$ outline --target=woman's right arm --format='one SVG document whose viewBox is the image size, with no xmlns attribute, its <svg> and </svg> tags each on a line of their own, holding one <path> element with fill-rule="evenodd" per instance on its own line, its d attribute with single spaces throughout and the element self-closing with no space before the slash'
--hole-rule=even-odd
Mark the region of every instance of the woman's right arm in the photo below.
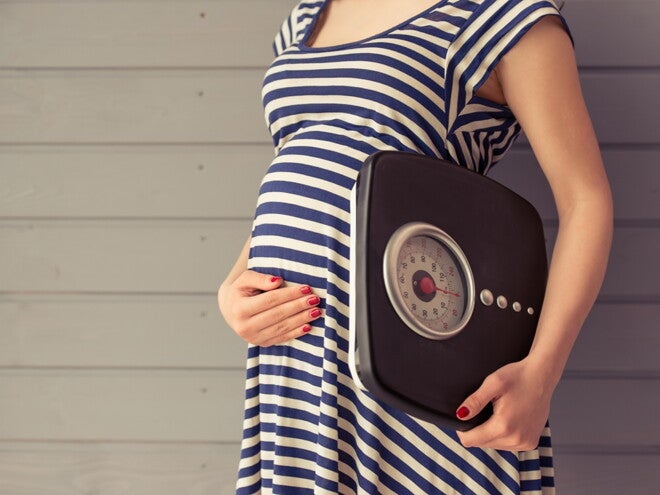
<svg viewBox="0 0 660 495">
<path fill-rule="evenodd" d="M 230 327 L 242 338 L 249 343 L 266 347 L 294 339 L 312 330 L 308 323 L 320 317 L 322 313 L 316 306 L 320 303 L 319 297 L 315 296 L 309 286 L 301 285 L 282 287 L 283 282 L 281 278 L 248 270 L 247 264 L 251 238 L 249 236 L 237 260 L 218 290 L 218 305 L 221 313 Z"/>
</svg>

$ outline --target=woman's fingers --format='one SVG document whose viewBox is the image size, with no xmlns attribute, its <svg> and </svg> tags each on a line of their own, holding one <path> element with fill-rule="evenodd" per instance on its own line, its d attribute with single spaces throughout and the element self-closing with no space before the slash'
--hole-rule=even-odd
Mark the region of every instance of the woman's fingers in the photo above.
<svg viewBox="0 0 660 495">
<path fill-rule="evenodd" d="M 322 310 L 316 307 L 322 302 L 313 292 L 311 287 L 304 285 L 282 287 L 283 282 L 281 278 L 262 274 L 248 270 L 240 275 L 229 290 L 225 305 L 228 315 L 228 322 L 239 336 L 248 342 L 256 345 L 267 346 L 296 338 L 312 330 L 308 323 L 322 316 Z"/>
<path fill-rule="evenodd" d="M 319 318 L 322 316 L 322 311 L 317 308 L 306 310 L 260 331 L 258 337 L 260 341 L 259 345 L 266 347 L 273 345 L 282 343 L 310 332 L 312 329 L 310 322 Z"/>
<path fill-rule="evenodd" d="M 280 277 L 264 274 L 250 270 L 246 270 L 238 276 L 233 285 L 243 294 L 249 296 L 260 294 L 262 292 L 271 291 L 281 286 L 283 282 L 282 278 Z"/>
<path fill-rule="evenodd" d="M 457 408 L 456 413 L 457 417 L 462 420 L 468 420 L 472 418 L 482 411 L 485 406 L 490 402 L 498 398 L 506 388 L 506 384 L 500 375 L 493 373 L 486 377 L 478 389 L 465 399 L 463 403 Z"/>
<path fill-rule="evenodd" d="M 480 386 L 476 391 L 466 398 L 456 412 L 457 417 L 462 420 L 469 420 L 479 413 L 490 402 L 496 400 L 504 391 L 506 387 L 503 379 L 496 373 L 487 376 Z M 476 427 L 465 432 L 457 432 L 461 443 L 466 447 L 476 446 L 477 445 L 481 446 L 499 438 L 506 432 L 501 431 L 501 426 L 498 422 L 496 416 L 492 416 L 487 421 Z"/>
<path fill-rule="evenodd" d="M 263 329 L 279 327 L 286 324 L 286 328 L 282 328 L 282 332 L 292 330 L 291 323 L 287 324 L 287 322 L 293 322 L 302 324 L 321 315 L 313 311 L 322 311 L 316 307 L 322 302 L 319 297 L 311 292 L 310 288 L 303 286 L 306 290 L 304 294 L 298 286 L 294 288 L 293 294 L 287 294 L 283 291 L 290 291 L 290 288 L 274 290 L 272 295 L 277 298 L 279 304 L 273 305 L 265 305 L 261 306 L 257 304 L 255 308 L 266 308 L 261 311 L 253 315 L 250 320 L 250 325 L 257 329 Z M 262 294 L 251 299 L 259 299 L 267 294 Z M 277 292 L 283 292 L 283 294 L 274 294 Z"/>
<path fill-rule="evenodd" d="M 297 286 L 283 287 L 275 289 L 255 295 L 246 300 L 246 304 L 245 309 L 250 317 L 256 316 L 274 309 L 274 311 L 268 315 L 271 318 L 275 317 L 275 321 L 279 321 L 289 316 L 294 312 L 292 308 L 304 309 L 307 300 L 314 297 L 312 288 L 306 285 Z M 294 302 L 294 304 L 288 304 Z"/>
<path fill-rule="evenodd" d="M 463 446 L 511 450 L 531 450 L 537 446 L 543 427 L 546 423 L 549 411 L 552 389 L 547 389 L 543 384 L 544 378 L 537 370 L 534 363 L 527 358 L 520 361 L 507 364 L 487 377 L 477 391 L 468 397 L 457 410 L 457 417 L 464 419 L 472 418 L 488 401 L 493 402 L 493 415 L 482 424 L 470 430 L 457 433 Z M 465 409 L 471 409 L 467 415 Z"/>
<path fill-rule="evenodd" d="M 256 302 L 253 307 L 262 310 L 248 319 L 242 329 L 243 333 L 251 338 L 250 343 L 266 346 L 286 341 L 304 334 L 303 328 L 305 324 L 319 318 L 322 314 L 322 310 L 317 307 L 320 303 L 320 298 L 312 293 L 308 286 L 301 286 L 297 287 L 277 289 L 271 293 L 255 296 L 250 299 L 257 299 L 267 295 L 272 295 L 273 299 L 267 299 L 267 302 Z M 293 333 L 295 337 L 284 337 Z M 275 305 L 271 304 L 275 300 Z"/>
</svg>

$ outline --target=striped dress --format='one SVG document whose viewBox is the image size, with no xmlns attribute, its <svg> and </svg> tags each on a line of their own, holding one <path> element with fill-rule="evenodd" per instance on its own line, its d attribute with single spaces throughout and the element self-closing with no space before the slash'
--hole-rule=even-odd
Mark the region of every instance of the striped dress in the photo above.
<svg viewBox="0 0 660 495">
<path fill-rule="evenodd" d="M 506 153 L 522 130 L 509 108 L 474 94 L 503 55 L 544 15 L 559 16 L 572 42 L 572 36 L 556 5 L 550 0 L 443 0 L 385 32 L 354 42 L 331 47 L 309 48 L 306 43 L 327 0 L 302 0 L 294 8 L 274 40 L 275 58 L 263 78 L 264 114 L 275 144 L 275 157 L 262 180 L 254 219 L 248 269 L 279 276 L 288 282 L 310 285 L 321 299 L 322 317 L 312 322 L 312 332 L 284 344 L 264 348 L 252 345 L 248 348 L 244 426 L 237 486 L 237 494 L 508 494 L 554 494 L 554 476 L 549 426 L 545 429 L 536 450 L 518 452 L 462 447 L 455 432 L 423 422 L 391 407 L 356 387 L 347 368 L 349 298 L 350 192 L 364 158 L 379 150 L 399 150 L 440 157 L 485 174 Z"/>
</svg>

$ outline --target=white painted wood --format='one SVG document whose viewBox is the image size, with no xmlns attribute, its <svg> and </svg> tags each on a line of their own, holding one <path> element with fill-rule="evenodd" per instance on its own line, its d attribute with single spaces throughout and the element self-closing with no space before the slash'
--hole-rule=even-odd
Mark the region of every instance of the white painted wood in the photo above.
<svg viewBox="0 0 660 495">
<path fill-rule="evenodd" d="M 102 2 L 80 1 L 4 1 L 0 2 L 0 66 L 31 68 L 38 67 L 167 67 L 265 66 L 272 57 L 271 42 L 282 20 L 289 12 L 295 0 L 247 0 L 150 2 L 141 0 L 128 2 L 106 0 Z M 657 38 L 654 20 L 660 17 L 660 8 L 657 1 L 641 0 L 616 1 L 588 0 L 568 0 L 562 11 L 574 36 L 578 61 L 582 66 L 657 66 L 660 62 L 659 53 L 652 45 Z"/>
<path fill-rule="evenodd" d="M 0 210 L 3 216 L 50 218 L 54 217 L 79 218 L 101 217 L 120 218 L 253 218 L 260 181 L 274 156 L 272 144 L 261 145 L 181 146 L 76 146 L 0 147 L 0 174 L 3 178 L 0 190 Z"/>
<path fill-rule="evenodd" d="M 78 368 L 109 367 L 144 368 L 244 368 L 247 346 L 226 324 L 219 314 L 215 296 L 99 296 L 93 295 L 32 297 L 31 296 L 0 296 L 0 321 L 3 325 L 0 335 L 0 367 L 73 367 Z M 617 376 L 660 375 L 660 363 L 657 358 L 657 350 L 660 346 L 660 335 L 656 326 L 648 323 L 660 321 L 660 304 L 617 304 L 597 303 L 585 323 L 567 365 L 567 373 L 597 373 Z"/>
<path fill-rule="evenodd" d="M 260 99 L 262 70 L 174 70 L 115 70 L 99 69 L 80 72 L 70 71 L 33 70 L 26 72 L 16 70 L 0 71 L 0 143 L 147 143 L 270 142 L 263 116 Z"/>
<path fill-rule="evenodd" d="M 191 444 L 182 443 L 166 444 L 104 443 L 100 442 L 40 443 L 0 442 L 0 483 L 3 495 L 67 495 L 100 494 L 179 495 L 185 494 L 204 495 L 233 495 L 239 456 L 238 444 Z"/>
<path fill-rule="evenodd" d="M 113 218 L 253 218 L 259 182 L 274 156 L 271 144 L 258 145 L 142 146 L 12 146 L 0 147 L 0 174 L 3 178 L 0 194 L 0 213 L 9 217 L 72 218 L 108 217 Z M 607 147 L 602 153 L 614 196 L 616 219 L 660 219 L 660 152 L 656 149 L 611 149 Z M 557 218 L 553 197 L 544 175 L 529 147 L 518 144 L 490 171 L 490 177 L 506 185 L 532 202 L 545 220 Z"/>
<path fill-rule="evenodd" d="M 243 414 L 244 382 L 245 372 L 237 370 L 218 371 L 165 369 L 161 370 L 50 369 L 0 370 L 0 401 L 3 419 L 0 423 L 0 438 L 7 440 L 91 441 L 98 442 L 116 441 L 147 442 L 235 442 L 240 439 Z"/>
<path fill-rule="evenodd" d="M 658 131 L 660 127 L 660 95 L 657 90 L 660 85 L 660 75 L 657 71 L 629 72 L 614 70 L 584 73 L 580 78 L 583 95 L 597 136 L 600 143 L 629 143 L 640 144 L 644 143 L 659 144 L 660 138 Z"/>
<path fill-rule="evenodd" d="M 660 349 L 660 334 L 655 323 L 660 321 L 660 304 L 619 304 L 597 303 L 586 320 L 574 346 L 566 368 L 567 372 L 589 372 L 630 375 L 642 375 L 646 374 L 658 377 L 660 373 L 660 360 L 658 360 L 658 349 Z"/>
<path fill-rule="evenodd" d="M 248 233 L 258 182 L 273 155 L 260 104 L 261 77 L 271 58 L 270 41 L 295 0 L 146 1 L 0 0 L 0 495 L 137 493 L 142 494 L 233 494 L 242 413 L 245 343 L 233 334 L 217 313 L 215 293 Z M 578 340 L 552 407 L 559 495 L 656 494 L 658 482 L 658 340 L 659 302 L 658 154 L 660 114 L 657 0 L 568 0 L 563 12 L 574 34 L 584 92 L 614 190 L 618 225 L 608 274 L 600 298 Z M 523 137 L 492 175 L 532 200 L 550 225 L 556 217 L 549 190 Z M 556 231 L 548 226 L 547 235 L 550 246 Z"/>
<path fill-rule="evenodd" d="M 244 393 L 244 371 L 186 370 L 108 370 L 102 369 L 68 370 L 0 369 L 0 402 L 4 419 L 0 424 L 0 437 L 4 440 L 99 441 L 236 442 L 241 438 L 242 412 Z M 551 419 L 555 444 L 559 446 L 597 446 L 603 449 L 634 446 L 648 448 L 660 443 L 660 431 L 657 427 L 657 419 L 660 414 L 660 380 L 642 379 L 588 379 L 567 377 L 560 384 L 554 397 Z"/>
<path fill-rule="evenodd" d="M 622 226 L 615 229 L 606 275 L 600 291 L 600 296 L 610 298 L 624 298 L 633 302 L 636 298 L 658 302 L 660 298 L 660 265 L 657 261 L 657 254 L 660 250 L 660 229 L 656 228 L 632 227 Z M 557 231 L 556 227 L 546 227 L 546 238 L 548 249 L 550 252 L 554 246 Z"/>
<path fill-rule="evenodd" d="M 657 424 L 660 413 L 660 379 L 590 379 L 565 377 L 556 389 L 551 408 L 550 423 L 553 435 L 553 444 L 559 446 L 577 446 L 595 451 L 607 452 L 618 447 L 656 449 L 660 441 L 660 429 Z"/>
<path fill-rule="evenodd" d="M 228 327 L 219 313 L 215 295 L 205 296 L 165 295 L 161 296 L 102 295 L 74 296 L 62 295 L 37 297 L 13 296 L 0 296 L 0 368 L 15 367 L 67 367 L 84 368 L 105 367 L 148 368 L 227 368 L 244 369 L 248 345 Z"/>
<path fill-rule="evenodd" d="M 562 13 L 569 25 L 575 41 L 575 47 L 578 63 L 584 66 L 618 67 L 624 69 L 628 67 L 657 67 L 660 63 L 660 53 L 657 49 L 658 40 L 657 21 L 660 16 L 660 3 L 656 0 L 566 0 Z"/>
<path fill-rule="evenodd" d="M 204 221 L 200 220 L 156 221 L 127 220 L 123 221 L 74 221 L 0 222 L 0 291 L 114 292 L 135 293 L 151 292 L 160 294 L 200 292 L 215 293 L 231 267 L 250 233 L 250 223 L 246 221 Z"/>
<path fill-rule="evenodd" d="M 228 272 L 250 232 L 250 221 L 127 221 L 8 221 L 0 222 L 0 291 L 114 292 L 131 293 L 214 293 Z M 660 297 L 660 265 L 656 261 L 660 246 L 660 228 L 620 227 L 615 233 L 607 274 L 601 292 L 602 297 Z M 557 227 L 546 227 L 547 249 L 553 248 Z"/>
<path fill-rule="evenodd" d="M 48 1 L 0 1 L 0 66 L 17 67 L 175 67 L 179 68 L 264 66 L 272 57 L 271 44 L 277 30 L 295 2 L 291 0 L 154 1 L 135 0 L 127 1 Z"/>
<path fill-rule="evenodd" d="M 558 495 L 621 495 L 625 494 L 644 495 L 657 495 L 660 482 L 660 474 L 657 469 L 660 464 L 660 456 L 656 455 L 590 454 L 565 454 L 560 451 L 555 459 L 555 476 Z"/>
<path fill-rule="evenodd" d="M 230 495 L 234 493 L 235 474 L 238 461 L 238 444 L 215 444 L 209 445 L 181 444 L 30 443 L 1 442 L 0 447 L 0 475 L 6 495 L 40 495 L 51 493 L 56 486 L 58 495 L 78 495 L 82 493 L 115 493 L 119 490 L 142 495 L 178 495 L 192 492 L 196 495 Z M 656 468 L 660 460 L 657 455 L 594 454 L 590 455 L 568 453 L 557 447 L 555 461 L 555 480 L 559 494 L 582 495 L 622 495 L 633 489 L 636 495 L 655 495 L 660 477 Z"/>
<path fill-rule="evenodd" d="M 656 220 L 660 218 L 660 154 L 660 150 L 651 148 L 615 148 L 605 147 L 601 152 L 613 195 L 615 220 Z M 502 160 L 491 169 L 488 176 L 507 186 L 531 202 L 544 220 L 557 220 L 557 212 L 550 187 L 531 149 L 521 145 L 513 148 Z"/>
<path fill-rule="evenodd" d="M 266 130 L 260 100 L 263 69 L 225 70 L 119 70 L 100 70 L 72 71 L 0 71 L 0 144 L 25 143 L 266 143 L 271 139 Z M 656 110 L 660 104 L 660 74 L 654 71 L 629 72 L 585 72 L 581 77 L 586 102 L 589 108 L 599 140 L 604 143 L 659 143 L 660 113 Z"/>
</svg>

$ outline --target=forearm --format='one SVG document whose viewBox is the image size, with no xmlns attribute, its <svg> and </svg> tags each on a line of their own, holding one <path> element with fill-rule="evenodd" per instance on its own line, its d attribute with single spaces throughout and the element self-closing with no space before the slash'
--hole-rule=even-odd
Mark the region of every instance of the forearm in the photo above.
<svg viewBox="0 0 660 495">
<path fill-rule="evenodd" d="M 537 328 L 536 334 L 528 358 L 535 363 L 544 376 L 549 389 L 553 390 L 559 381 L 576 338 L 595 301 L 604 279 L 613 234 L 611 197 L 607 194 L 601 194 L 588 201 L 579 202 L 561 217 L 549 271 L 545 297 Z"/>
</svg>

